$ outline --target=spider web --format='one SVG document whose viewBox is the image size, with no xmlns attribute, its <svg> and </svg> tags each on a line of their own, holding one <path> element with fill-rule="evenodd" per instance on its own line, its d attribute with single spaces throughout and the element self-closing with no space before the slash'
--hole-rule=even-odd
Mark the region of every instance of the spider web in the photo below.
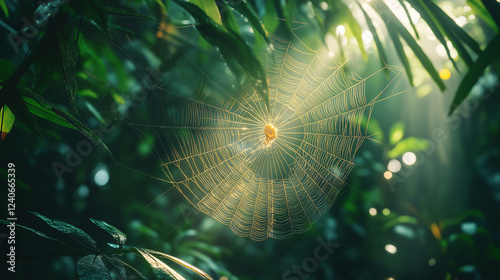
<svg viewBox="0 0 500 280">
<path fill-rule="evenodd" d="M 172 184 L 195 208 L 228 226 L 236 235 L 257 240 L 272 238 L 282 239 L 307 231 L 314 222 L 331 207 L 339 193 L 346 184 L 346 178 L 355 165 L 354 158 L 361 145 L 369 136 L 362 122 L 368 122 L 375 103 L 394 96 L 402 69 L 394 66 L 386 66 L 364 79 L 348 71 L 347 62 L 338 65 L 323 58 L 296 38 L 290 42 L 271 34 L 273 53 L 261 55 L 261 64 L 265 66 L 268 77 L 270 105 L 268 110 L 263 99 L 248 82 L 238 89 L 226 90 L 193 63 L 192 80 L 192 90 L 181 89 L 183 94 L 166 89 L 159 89 L 152 94 L 148 112 L 153 112 L 148 122 L 144 123 L 130 121 L 130 125 L 140 137 L 153 133 L 157 139 L 154 150 L 168 183 Z M 276 138 L 268 141 L 263 128 L 272 123 L 276 129 Z M 375 96 L 367 99 L 366 90 Z M 376 89 L 381 80 L 385 81 L 383 86 Z"/>
</svg>

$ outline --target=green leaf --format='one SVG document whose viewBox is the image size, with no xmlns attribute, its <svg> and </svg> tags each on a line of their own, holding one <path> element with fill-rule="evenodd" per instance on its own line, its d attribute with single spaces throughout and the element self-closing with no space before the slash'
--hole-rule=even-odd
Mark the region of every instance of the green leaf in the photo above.
<svg viewBox="0 0 500 280">
<path fill-rule="evenodd" d="M 390 130 L 390 144 L 393 145 L 394 145 L 401 140 L 404 135 L 404 123 L 402 122 L 398 122 L 393 125 L 392 126 Z"/>
<path fill-rule="evenodd" d="M 92 237 L 82 230 L 72 225 L 65 222 L 54 219 L 49 218 L 43 215 L 36 212 L 28 211 L 32 214 L 36 216 L 44 221 L 51 227 L 68 236 L 85 247 L 91 251 L 97 251 L 97 245 L 95 241 Z"/>
<path fill-rule="evenodd" d="M 233 12 L 230 8 L 229 10 L 229 5 L 225 2 L 220 2 L 219 4 L 221 5 L 224 12 L 222 14 L 221 12 L 221 17 L 223 24 L 226 29 L 231 31 L 237 34 L 240 34 L 240 30 L 237 22 Z"/>
<path fill-rule="evenodd" d="M 66 94 L 70 97 L 71 104 L 76 107 L 76 68 L 78 56 L 79 55 L 77 42 L 71 26 L 66 23 L 61 26 L 59 34 L 59 43 L 61 60 L 62 64 L 63 80 L 64 81 Z"/>
<path fill-rule="evenodd" d="M 185 280 L 185 278 L 183 277 L 170 267 L 144 249 L 138 248 L 136 248 L 137 252 L 149 263 L 157 279 L 161 280 L 164 279 L 169 279 L 171 278 L 177 280 Z"/>
<path fill-rule="evenodd" d="M 379 36 L 373 23 L 371 19 L 360 3 L 357 0 L 357 3 L 363 13 L 369 29 L 372 35 L 377 48 L 377 49 L 382 66 L 386 66 L 388 60 L 383 46 Z"/>
<path fill-rule="evenodd" d="M 500 48 L 500 32 L 491 40 L 483 52 L 479 54 L 478 58 L 473 64 L 462 80 L 456 92 L 449 111 L 449 116 L 456 109 L 469 94 L 471 90 L 490 63 L 496 59 L 500 56 L 500 52 L 498 51 Z"/>
<path fill-rule="evenodd" d="M 85 256 L 78 261 L 77 265 L 78 275 L 80 280 L 85 280 L 106 279 L 111 279 L 109 272 L 103 261 L 103 257 L 99 255 L 92 255 L 94 254 Z"/>
<path fill-rule="evenodd" d="M 170 255 L 164 253 L 146 249 L 142 249 L 153 255 L 156 255 L 163 258 L 166 258 L 193 271 L 194 272 L 208 280 L 213 280 L 207 273 L 196 267 L 182 260 Z"/>
<path fill-rule="evenodd" d="M 9 61 L 5 59 L 1 58 L 0 59 L 0 82 L 2 82 L 8 79 L 15 70 L 15 66 Z"/>
<path fill-rule="evenodd" d="M 383 230 L 387 230 L 399 224 L 418 224 L 418 222 L 417 218 L 410 216 L 405 215 L 401 215 L 385 223 L 382 227 Z"/>
<path fill-rule="evenodd" d="M 48 108 L 31 98 L 27 97 L 23 97 L 24 100 L 30 113 L 37 116 L 52 122 L 68 128 L 75 129 L 76 129 L 74 126 L 65 119 L 59 115 L 55 113 Z"/>
<path fill-rule="evenodd" d="M 119 245 L 124 245 L 127 239 L 126 235 L 124 233 L 113 226 L 103 221 L 98 220 L 90 218 L 90 219 L 93 223 L 107 232 L 112 236 Z"/>
<path fill-rule="evenodd" d="M 50 121 L 69 128 L 75 129 L 79 131 L 91 141 L 102 147 L 109 156 L 113 157 L 112 153 L 99 136 L 91 129 L 86 125 L 78 120 L 73 116 L 66 111 L 53 105 L 49 104 L 39 97 L 32 95 L 37 100 L 30 98 L 24 96 L 24 100 L 29 108 L 29 111 L 33 114 Z"/>
<path fill-rule="evenodd" d="M 371 4 L 374 8 L 384 20 L 386 26 L 396 46 L 395 34 L 394 36 L 392 33 L 396 33 L 404 39 L 407 44 L 412 50 L 415 55 L 430 75 L 434 81 L 442 91 L 446 88 L 438 73 L 434 67 L 428 56 L 426 55 L 418 44 L 407 30 L 392 12 L 384 2 L 378 1 L 372 1 Z M 405 54 L 399 49 L 398 54 L 400 57 Z M 402 48 L 402 46 L 398 46 L 398 48 Z M 404 63 L 402 64 L 407 67 Z M 407 73 L 409 71 L 407 68 Z"/>
<path fill-rule="evenodd" d="M 413 30 L 417 39 L 421 39 L 419 37 L 419 34 L 412 19 L 408 9 L 405 3 L 407 1 L 399 0 L 400 4 L 403 8 Z"/>
<path fill-rule="evenodd" d="M 221 26 L 223 25 L 221 20 L 221 16 L 219 12 L 219 10 L 215 1 L 213 0 L 189 0 L 190 3 L 192 3 L 197 6 L 206 13 L 206 15 L 212 19 L 215 22 Z"/>
<path fill-rule="evenodd" d="M 161 24 L 158 21 L 153 18 L 146 15 L 118 1 L 106 1 L 105 4 L 104 9 L 106 13 L 113 15 L 144 18 L 147 19 L 157 24 Z"/>
<path fill-rule="evenodd" d="M 79 13 L 84 13 L 89 20 L 99 29 L 106 34 L 109 34 L 108 23 L 108 14 L 105 9 L 104 4 L 105 1 L 91 0 L 85 1 L 70 1 L 69 4 L 73 9 Z"/>
<path fill-rule="evenodd" d="M 241 14 L 246 17 L 249 21 L 251 25 L 265 40 L 268 44 L 270 43 L 269 39 L 265 30 L 262 23 L 255 12 L 248 4 L 246 0 L 225 0 L 226 4 L 227 3 Z M 225 11 L 230 13 L 230 10 Z"/>
<path fill-rule="evenodd" d="M 133 267 L 119 259 L 114 257 L 110 257 L 105 255 L 103 255 L 103 257 L 109 265 L 108 264 L 108 268 L 111 267 L 110 270 L 115 271 L 117 271 L 122 278 L 120 279 L 140 279 L 147 280 L 147 279 L 143 274 Z"/>
<path fill-rule="evenodd" d="M 42 232 L 32 228 L 16 223 L 16 227 L 18 227 L 23 228 L 36 234 L 44 238 L 55 241 L 64 245 L 71 248 L 72 247 L 68 245 L 62 241 L 51 237 Z M 10 224 L 10 222 L 5 220 L 0 220 L 0 222 L 6 225 Z"/>
<path fill-rule="evenodd" d="M 216 24 L 198 7 L 191 3 L 179 0 L 174 1 L 191 14 L 197 21 L 196 28 L 205 40 L 214 46 L 218 47 L 221 54 L 227 63 L 233 73 L 237 74 L 239 70 L 236 66 L 236 61 L 239 68 L 242 68 L 249 82 L 257 93 L 264 99 L 267 109 L 269 109 L 269 100 L 267 80 L 266 75 L 259 61 L 256 57 L 252 49 L 245 41 L 242 37 L 234 33 L 225 32 L 222 27 Z"/>
<path fill-rule="evenodd" d="M 14 124 L 15 120 L 15 116 L 6 104 L 0 109 L 0 123 L 1 139 L 4 140 L 7 135 L 11 130 L 11 129 Z"/>
<path fill-rule="evenodd" d="M 8 8 L 5 2 L 5 0 L 0 0 L 0 7 L 3 11 L 7 19 L 9 18 L 9 13 Z"/>
<path fill-rule="evenodd" d="M 443 46 L 449 59 L 453 64 L 455 69 L 460 72 L 457 65 L 455 61 L 452 57 L 448 46 L 447 41 L 443 35 L 439 27 L 436 23 L 436 19 L 434 17 L 429 11 L 429 10 L 422 5 L 417 1 L 412 1 L 412 5 L 415 9 L 425 21 L 435 36 Z M 470 55 L 466 52 L 462 58 L 467 64 L 467 60 L 470 59 Z"/>
<path fill-rule="evenodd" d="M 490 12 L 483 4 L 481 0 L 467 0 L 467 3 L 471 8 L 474 14 L 479 16 L 490 28 L 492 28 L 495 33 L 499 32 L 498 31 L 498 27 Z M 500 15 L 500 13 L 497 13 L 497 15 Z"/>
<path fill-rule="evenodd" d="M 464 31 L 464 29 L 457 25 L 455 21 L 446 14 L 441 8 L 431 1 L 427 1 L 419 0 L 422 5 L 425 5 L 433 14 L 436 20 L 442 27 L 449 38 L 456 47 L 458 52 L 461 44 L 462 41 L 469 46 L 475 53 L 479 53 L 481 50 L 479 44 L 471 37 Z"/>
<path fill-rule="evenodd" d="M 430 147 L 430 143 L 427 140 L 419 138 L 413 137 L 409 137 L 404 139 L 397 143 L 397 145 L 391 150 L 386 154 L 390 158 L 395 158 L 400 156 L 407 152 L 422 151 L 427 149 Z"/>
</svg>

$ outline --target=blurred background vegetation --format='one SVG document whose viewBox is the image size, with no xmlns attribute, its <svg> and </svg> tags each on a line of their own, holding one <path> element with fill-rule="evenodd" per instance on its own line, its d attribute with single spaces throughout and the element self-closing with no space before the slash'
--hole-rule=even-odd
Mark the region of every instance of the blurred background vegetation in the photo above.
<svg viewBox="0 0 500 280">
<path fill-rule="evenodd" d="M 290 1 L 195 0 L 191 1 L 133 0 L 124 1 L 64 0 L 40 1 L 0 0 L 0 83 L 2 177 L 7 177 L 7 162 L 15 162 L 17 176 L 16 205 L 19 224 L 48 233 L 59 228 L 50 222 L 53 217 L 82 229 L 103 246 L 96 254 L 112 243 L 123 249 L 115 230 L 98 222 L 104 221 L 128 235 L 128 244 L 172 255 L 200 268 L 216 279 L 500 279 L 500 126 L 498 71 L 500 4 L 495 0 L 437 1 L 424 0 Z M 149 103 L 154 117 L 165 117 L 166 112 L 142 99 L 140 94 L 154 86 L 182 92 L 192 81 L 192 64 L 215 81 L 240 83 L 247 79 L 261 82 L 262 98 L 266 98 L 265 72 L 258 62 L 258 54 L 271 50 L 270 33 L 289 39 L 292 29 L 309 47 L 336 61 L 351 59 L 350 67 L 363 77 L 388 64 L 405 66 L 405 93 L 376 105 L 368 130 L 376 141 L 366 142 L 355 160 L 358 164 L 330 212 L 322 217 L 307 233 L 284 240 L 253 241 L 236 236 L 224 226 L 194 209 L 174 190 L 160 180 L 162 173 L 153 148 L 154 134 L 142 142 L 126 123 L 141 102 Z M 88 252 L 89 247 L 65 246 L 27 229 L 17 228 L 17 279 L 69 279 L 78 277 L 77 264 Z M 159 275 L 142 252 L 114 252 L 148 279 Z M 322 245 L 318 238 L 340 244 L 325 260 L 314 260 L 318 268 L 308 269 L 316 247 Z M 164 261 L 188 279 L 203 279 L 180 265 Z M 111 275 L 117 279 L 124 276 L 116 268 Z M 56 231 L 51 233 L 59 240 L 66 238 Z M 35 211 L 43 215 L 38 217 L 26 211 Z M 2 197 L 7 199 L 7 190 L 3 187 Z M 189 68 L 178 61 L 192 62 Z M 293 272 L 298 266 L 303 274 Z M 2 253 L 6 244 L 2 238 Z"/>
</svg>

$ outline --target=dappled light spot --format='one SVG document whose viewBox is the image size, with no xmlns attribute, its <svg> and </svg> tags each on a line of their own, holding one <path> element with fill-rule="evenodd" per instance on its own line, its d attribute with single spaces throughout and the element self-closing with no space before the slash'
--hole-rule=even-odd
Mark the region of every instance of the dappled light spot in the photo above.
<svg viewBox="0 0 500 280">
<path fill-rule="evenodd" d="M 399 172 L 401 169 L 401 164 L 399 160 L 395 159 L 391 159 L 388 164 L 387 168 L 390 172 L 395 173 Z"/>
<path fill-rule="evenodd" d="M 416 155 L 412 152 L 406 152 L 402 157 L 403 162 L 407 165 L 413 165 L 416 161 L 417 160 Z"/>
<path fill-rule="evenodd" d="M 440 69 L 439 75 L 441 79 L 446 80 L 450 79 L 451 76 L 451 72 L 447 69 L 442 69 L 441 71 Z"/>
<path fill-rule="evenodd" d="M 391 254 L 395 254 L 397 251 L 397 247 L 391 244 L 387 244 L 385 247 L 385 250 Z"/>
</svg>

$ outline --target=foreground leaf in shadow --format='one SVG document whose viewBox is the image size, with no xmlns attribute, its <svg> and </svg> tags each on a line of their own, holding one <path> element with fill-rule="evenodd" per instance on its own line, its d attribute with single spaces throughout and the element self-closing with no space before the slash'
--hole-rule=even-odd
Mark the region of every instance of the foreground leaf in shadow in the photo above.
<svg viewBox="0 0 500 280">
<path fill-rule="evenodd" d="M 500 34 L 497 34 L 490 42 L 484 51 L 480 54 L 478 58 L 470 68 L 462 80 L 460 84 L 453 100 L 448 115 L 452 114 L 453 112 L 468 95 L 473 87 L 477 82 L 485 70 L 492 61 L 500 57 Z"/>
</svg>

